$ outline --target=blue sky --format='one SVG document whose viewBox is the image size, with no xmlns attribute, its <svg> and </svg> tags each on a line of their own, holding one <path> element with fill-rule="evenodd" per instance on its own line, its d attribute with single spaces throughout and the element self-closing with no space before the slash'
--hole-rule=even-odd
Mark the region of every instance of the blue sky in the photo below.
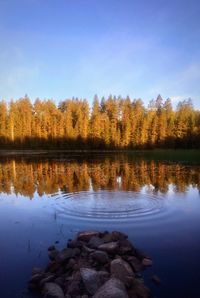
<svg viewBox="0 0 200 298">
<path fill-rule="evenodd" d="M 156 98 L 159 93 L 165 98 L 170 97 L 175 105 L 180 100 L 191 97 L 195 107 L 200 108 L 200 0 L 194 0 L 159 0 L 36 0 L 0 0 L 0 99 L 18 98 L 27 94 L 33 101 L 36 97 L 45 98 L 52 98 L 57 101 L 74 96 L 85 98 L 92 102 L 94 95 L 105 96 L 112 94 L 126 96 L 127 94 L 133 98 L 142 98 L 146 106 L 151 98 Z"/>
</svg>

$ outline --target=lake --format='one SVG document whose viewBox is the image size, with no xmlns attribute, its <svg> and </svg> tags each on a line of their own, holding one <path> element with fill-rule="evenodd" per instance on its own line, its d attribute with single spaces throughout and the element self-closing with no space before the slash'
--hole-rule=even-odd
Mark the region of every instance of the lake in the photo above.
<svg viewBox="0 0 200 298">
<path fill-rule="evenodd" d="M 130 154 L 114 153 L 77 153 L 63 154 L 65 153 L 45 155 L 0 156 L 0 250 L 1 258 L 0 281 L 0 297 L 5 298 L 23 297 L 23 290 L 25 289 L 33 267 L 46 265 L 48 260 L 47 253 L 47 248 L 56 242 L 58 248 L 63 247 L 69 238 L 73 238 L 78 231 L 87 229 L 108 230 L 118 230 L 126 232 L 135 246 L 145 251 L 153 260 L 153 267 L 145 271 L 144 276 L 145 283 L 151 288 L 154 297 L 161 298 L 196 298 L 200 297 L 200 165 L 199 156 L 191 153 L 189 158 L 184 158 L 178 151 L 169 155 L 150 153 L 135 153 Z M 157 274 L 162 282 L 160 286 L 154 285 L 151 280 L 152 274 Z"/>
</svg>

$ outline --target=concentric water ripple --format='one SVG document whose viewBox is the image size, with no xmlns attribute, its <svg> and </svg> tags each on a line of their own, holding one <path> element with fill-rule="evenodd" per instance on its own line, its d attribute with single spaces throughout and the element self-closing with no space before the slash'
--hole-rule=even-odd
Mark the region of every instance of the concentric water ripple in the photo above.
<svg viewBox="0 0 200 298">
<path fill-rule="evenodd" d="M 147 220 L 164 217 L 168 217 L 170 212 L 168 205 L 168 199 L 160 194 L 158 195 L 135 192 L 116 192 L 102 191 L 92 192 L 82 191 L 80 192 L 72 193 L 60 192 L 53 195 L 55 209 L 59 216 L 90 220 L 100 220 L 102 219 L 110 221 L 123 220 Z"/>
</svg>

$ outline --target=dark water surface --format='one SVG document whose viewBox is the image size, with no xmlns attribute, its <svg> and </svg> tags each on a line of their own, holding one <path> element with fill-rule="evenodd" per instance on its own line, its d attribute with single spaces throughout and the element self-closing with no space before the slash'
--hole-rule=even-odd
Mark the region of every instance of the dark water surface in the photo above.
<svg viewBox="0 0 200 298">
<path fill-rule="evenodd" d="M 147 270 L 144 275 L 145 282 L 152 290 L 154 297 L 161 298 L 200 298 L 200 162 L 191 163 L 168 160 L 157 160 L 149 158 L 118 154 L 85 156 L 73 155 L 67 156 L 58 156 L 53 158 L 7 157 L 0 159 L 0 297 L 5 298 L 23 297 L 22 292 L 25 288 L 33 267 L 47 265 L 47 247 L 59 240 L 58 248 L 63 247 L 68 238 L 73 238 L 77 231 L 87 229 L 112 230 L 125 231 L 135 246 L 144 250 L 153 258 L 154 263 L 152 268 Z M 161 278 L 162 284 L 158 287 L 154 286 L 149 278 L 155 273 Z"/>
</svg>

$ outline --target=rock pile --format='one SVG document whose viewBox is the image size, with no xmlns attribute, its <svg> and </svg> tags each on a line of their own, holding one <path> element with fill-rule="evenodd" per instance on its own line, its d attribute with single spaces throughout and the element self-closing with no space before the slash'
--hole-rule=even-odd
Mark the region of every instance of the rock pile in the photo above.
<svg viewBox="0 0 200 298">
<path fill-rule="evenodd" d="M 91 297 L 96 298 L 145 298 L 150 297 L 150 291 L 143 283 L 141 279 L 141 271 L 147 267 L 152 265 L 151 259 L 132 245 L 125 234 L 117 231 L 109 232 L 85 231 L 79 233 L 74 240 L 69 240 L 66 248 L 59 252 L 54 246 L 48 247 L 48 253 L 50 261 L 46 269 L 44 270 L 37 268 L 33 268 L 32 276 L 29 282 L 29 289 L 38 291 L 46 298 L 87 298 Z"/>
</svg>

